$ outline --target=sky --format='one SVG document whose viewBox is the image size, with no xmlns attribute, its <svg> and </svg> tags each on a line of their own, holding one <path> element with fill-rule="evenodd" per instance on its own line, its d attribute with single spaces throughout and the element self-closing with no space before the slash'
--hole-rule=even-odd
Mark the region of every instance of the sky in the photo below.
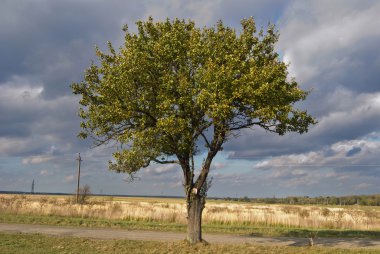
<svg viewBox="0 0 380 254">
<path fill-rule="evenodd" d="M 147 20 L 150 15 L 157 21 L 171 18 L 192 19 L 198 27 L 212 26 L 219 20 L 239 31 L 241 19 L 252 16 L 259 27 L 266 27 L 268 23 L 274 24 L 279 31 L 280 38 L 276 46 L 282 60 L 289 63 L 289 76 L 294 77 L 303 90 L 312 90 L 307 100 L 297 105 L 316 117 L 318 124 L 310 128 L 308 133 L 301 135 L 291 133 L 281 136 L 258 129 L 243 131 L 239 137 L 228 142 L 214 160 L 211 172 L 213 179 L 209 195 L 215 197 L 267 197 L 369 194 L 380 193 L 380 87 L 380 1 L 322 0 L 300 1 L 266 0 L 223 0 L 197 1 L 165 0 L 161 1 L 83 0 L 54 1 L 50 0 L 2 0 L 0 14 L 0 190 L 17 191 L 30 191 L 34 178 L 36 192 L 60 192 L 73 193 L 76 187 L 77 153 L 81 152 L 81 185 L 89 184 L 93 193 L 135 195 L 184 195 L 180 168 L 175 165 L 152 165 L 140 171 L 135 182 L 126 181 L 127 176 L 109 171 L 107 167 L 114 147 L 93 147 L 92 141 L 78 139 L 80 119 L 77 115 L 79 98 L 71 93 L 70 84 L 83 80 L 84 71 L 96 58 L 93 47 L 106 48 L 106 42 L 110 41 L 117 47 L 123 43 L 123 25 L 127 23 L 131 32 L 136 31 L 135 21 Z M 197 166 L 203 158 L 198 157 Z"/>
</svg>

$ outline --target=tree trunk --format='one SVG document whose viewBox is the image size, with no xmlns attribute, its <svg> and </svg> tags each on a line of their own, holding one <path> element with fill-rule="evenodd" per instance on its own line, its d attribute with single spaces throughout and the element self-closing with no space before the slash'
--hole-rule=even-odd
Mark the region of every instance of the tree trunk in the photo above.
<svg viewBox="0 0 380 254">
<path fill-rule="evenodd" d="M 202 213 L 204 208 L 205 202 L 205 197 L 203 197 L 198 194 L 193 194 L 188 198 L 191 200 L 187 200 L 188 223 L 187 234 L 187 239 L 190 244 L 194 244 L 202 241 L 202 233 L 201 229 L 202 223 Z"/>
</svg>

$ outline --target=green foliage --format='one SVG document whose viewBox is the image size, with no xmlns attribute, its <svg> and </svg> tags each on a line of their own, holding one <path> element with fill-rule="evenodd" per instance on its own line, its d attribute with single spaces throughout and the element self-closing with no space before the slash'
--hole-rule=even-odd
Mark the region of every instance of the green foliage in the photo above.
<svg viewBox="0 0 380 254">
<path fill-rule="evenodd" d="M 196 184 L 200 188 L 206 180 L 211 161 L 227 139 L 243 128 L 258 127 L 282 135 L 289 131 L 303 133 L 307 131 L 310 124 L 314 124 L 315 120 L 305 111 L 294 108 L 295 103 L 305 99 L 308 93 L 300 89 L 294 80 L 288 78 L 287 65 L 279 59 L 278 55 L 274 50 L 274 46 L 278 39 L 278 33 L 272 25 L 265 31 L 257 31 L 253 18 L 243 20 L 241 33 L 227 27 L 220 21 L 213 27 L 200 29 L 195 26 L 194 22 L 177 19 L 155 22 L 150 18 L 145 22 L 137 22 L 138 32 L 133 34 L 125 27 L 125 42 L 118 52 L 108 43 L 109 53 L 101 52 L 97 47 L 96 51 L 100 64 L 93 64 L 87 69 L 83 82 L 72 84 L 73 93 L 81 95 L 80 103 L 82 107 L 79 113 L 83 120 L 81 137 L 92 136 L 99 145 L 112 141 L 120 145 L 120 149 L 114 153 L 115 161 L 109 164 L 111 170 L 132 174 L 154 161 L 160 163 L 179 163 L 184 171 L 186 186 L 193 186 L 191 160 L 199 151 L 198 146 L 201 142 L 209 152 L 202 169 L 202 173 Z"/>
</svg>

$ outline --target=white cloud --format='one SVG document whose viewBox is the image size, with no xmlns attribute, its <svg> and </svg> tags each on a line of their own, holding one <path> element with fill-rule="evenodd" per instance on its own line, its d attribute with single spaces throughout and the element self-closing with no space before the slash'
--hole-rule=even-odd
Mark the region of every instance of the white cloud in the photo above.
<svg viewBox="0 0 380 254">
<path fill-rule="evenodd" d="M 30 140 L 26 140 L 22 138 L 14 138 L 0 137 L 0 156 L 6 156 L 12 154 L 17 153 L 20 151 L 25 150 L 25 148 L 29 147 L 30 143 Z"/>
<path fill-rule="evenodd" d="M 219 170 L 227 167 L 227 164 L 225 163 L 215 161 L 215 163 L 214 161 L 211 165 L 211 169 L 209 170 Z"/>
<path fill-rule="evenodd" d="M 179 165 L 175 164 L 168 164 L 164 165 L 153 165 L 144 170 L 144 173 L 149 174 L 157 175 L 168 174 L 172 174 L 180 171 L 180 169 Z"/>
<path fill-rule="evenodd" d="M 69 132 L 79 125 L 79 119 L 75 117 L 76 115 L 78 100 L 75 96 L 63 96 L 53 100 L 49 100 L 43 97 L 44 85 L 30 82 L 26 77 L 15 76 L 10 80 L 4 83 L 0 84 L 0 122 L 5 123 L 0 126 L 0 138 L 2 141 L 0 145 L 0 155 L 37 155 L 48 152 L 53 153 L 52 149 L 61 152 L 70 150 L 72 139 L 66 141 L 65 137 L 70 136 L 75 137 L 75 133 Z M 25 159 L 23 163 L 33 163 L 38 159 Z"/>
<path fill-rule="evenodd" d="M 353 53 L 364 48 L 366 42 L 380 37 L 380 19 L 378 19 L 378 14 L 380 10 L 380 2 L 373 2 L 376 4 L 362 4 L 359 7 L 357 1 L 322 1 L 314 1 L 310 2 L 298 1 L 294 1 L 287 9 L 283 16 L 280 29 L 281 33 L 279 46 L 283 53 L 285 61 L 291 62 L 290 73 L 303 83 L 315 78 L 323 72 L 327 72 L 331 75 L 341 75 L 333 70 L 339 69 L 346 69 L 350 66 L 362 65 L 362 62 L 352 57 Z"/>
<path fill-rule="evenodd" d="M 170 182 L 163 182 L 153 183 L 153 187 L 154 186 L 158 188 L 162 188 L 177 189 L 180 187 L 184 186 L 183 185 L 181 181 L 174 181 Z M 180 194 L 179 192 L 178 194 Z"/>
<path fill-rule="evenodd" d="M 285 60 L 291 62 L 290 71 L 303 88 L 315 88 L 302 106 L 318 117 L 320 123 L 303 136 L 292 134 L 282 137 L 262 131 L 242 132 L 241 138 L 226 144 L 225 150 L 228 157 L 251 160 L 239 168 L 224 158 L 213 162 L 212 170 L 215 181 L 220 183 L 219 196 L 229 192 L 256 193 L 284 193 L 295 186 L 303 186 L 293 191 L 301 195 L 307 185 L 322 185 L 332 179 L 336 181 L 328 191 L 334 194 L 337 183 L 347 183 L 346 190 L 379 190 L 368 178 L 379 175 L 378 170 L 373 167 L 341 167 L 352 165 L 376 164 L 379 156 L 380 100 L 379 80 L 380 52 L 378 45 L 380 34 L 380 20 L 377 16 L 380 11 L 380 1 L 323 1 L 249 1 L 245 0 L 229 1 L 176 1 L 172 0 L 156 2 L 140 1 L 89 4 L 89 0 L 52 3 L 44 0 L 31 4 L 27 1 L 16 2 L 6 1 L 0 10 L 0 27 L 0 37 L 4 39 L 0 72 L 0 159 L 5 158 L 0 164 L 1 173 L 13 172 L 11 168 L 28 168 L 28 174 L 46 175 L 54 171 L 50 177 L 66 182 L 75 182 L 75 175 L 67 176 L 65 169 L 76 170 L 76 153 L 82 152 L 83 170 L 95 174 L 92 180 L 115 192 L 124 193 L 125 189 L 136 194 L 155 192 L 154 183 L 169 186 L 180 187 L 183 175 L 180 167 L 173 165 L 152 165 L 139 173 L 142 177 L 139 184 L 128 189 L 120 176 L 107 171 L 107 162 L 111 157 L 114 147 L 103 147 L 89 150 L 90 142 L 76 140 L 80 120 L 77 116 L 78 98 L 70 95 L 69 83 L 82 80 L 83 71 L 94 57 L 93 45 L 97 44 L 103 49 L 107 40 L 112 41 L 117 48 L 123 41 L 122 25 L 126 23 L 135 31 L 134 21 L 146 19 L 151 14 L 156 21 L 176 17 L 193 19 L 197 26 L 212 25 L 219 19 L 239 30 L 240 19 L 253 15 L 260 27 L 270 21 L 278 22 L 278 27 L 281 35 L 278 47 Z M 247 172 L 246 166 L 261 159 L 252 172 Z M 40 170 L 44 163 L 51 164 L 53 171 Z M 309 193 L 320 194 L 323 187 L 313 187 Z M 113 176 L 108 178 L 102 177 L 104 172 Z M 14 162 L 20 157 L 22 166 Z M 49 155 L 60 159 L 51 161 Z M 285 161 L 289 167 L 281 167 Z M 70 184 L 62 184 L 71 190 Z M 211 189 L 218 189 L 218 183 Z M 118 180 L 121 184 L 115 187 Z"/>
<path fill-rule="evenodd" d="M 378 129 L 380 126 L 380 93 L 367 93 L 355 94 L 354 92 L 344 89 L 340 89 L 338 88 L 333 95 L 328 96 L 321 107 L 326 109 L 325 114 L 318 119 L 318 123 L 310 134 L 310 138 L 316 137 L 318 136 L 328 138 L 334 141 L 334 136 L 338 138 L 348 138 L 343 135 L 356 137 L 360 137 Z"/>
<path fill-rule="evenodd" d="M 32 101 L 37 99 L 42 94 L 43 90 L 43 85 L 39 83 L 34 84 L 26 77 L 17 76 L 13 76 L 10 80 L 0 85 L 1 92 L 0 95 L 0 102 L 5 104 L 5 103 L 9 106 L 24 106 Z"/>
<path fill-rule="evenodd" d="M 22 160 L 22 164 L 27 164 L 25 165 L 32 164 L 39 164 L 46 163 L 53 160 L 54 158 L 53 156 L 47 155 L 39 155 L 35 156 L 31 156 L 27 157 Z"/>
<path fill-rule="evenodd" d="M 47 170 L 41 170 L 40 173 L 41 176 L 48 176 L 52 174 L 52 172 Z"/>
<path fill-rule="evenodd" d="M 372 186 L 372 184 L 366 183 L 359 183 L 361 184 L 357 184 L 354 188 L 359 191 L 360 190 L 365 189 Z"/>
<path fill-rule="evenodd" d="M 229 158 L 238 159 L 259 160 L 267 156 L 274 156 L 282 154 L 298 154 L 304 151 L 314 151 L 342 140 L 360 140 L 365 136 L 378 131 L 380 127 L 380 93 L 363 93 L 359 94 L 343 87 L 337 87 L 333 93 L 326 96 L 315 102 L 315 107 L 319 107 L 320 112 L 317 125 L 311 127 L 308 133 L 302 135 L 294 134 L 288 134 L 284 136 L 280 136 L 257 129 L 244 131 L 242 137 L 231 141 L 225 147 Z"/>
<path fill-rule="evenodd" d="M 277 156 L 261 161 L 254 165 L 253 169 L 258 169 L 269 170 L 274 169 L 278 170 L 289 169 L 288 172 L 275 171 L 272 176 L 277 177 L 286 174 L 298 175 L 305 172 L 303 170 L 320 170 L 321 168 L 342 169 L 362 170 L 362 167 L 371 167 L 380 168 L 380 165 L 378 159 L 380 155 L 380 142 L 368 140 L 351 140 L 349 141 L 343 141 L 333 144 L 329 147 L 319 150 L 305 153 Z M 341 179 L 347 179 L 349 176 L 340 175 Z"/>
<path fill-rule="evenodd" d="M 69 175 L 64 178 L 64 182 L 69 183 L 73 183 L 76 178 L 76 175 Z"/>
</svg>

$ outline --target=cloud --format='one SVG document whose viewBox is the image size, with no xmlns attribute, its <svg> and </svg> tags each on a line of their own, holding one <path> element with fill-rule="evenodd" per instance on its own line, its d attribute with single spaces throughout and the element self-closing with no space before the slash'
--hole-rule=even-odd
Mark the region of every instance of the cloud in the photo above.
<svg viewBox="0 0 380 254">
<path fill-rule="evenodd" d="M 322 169 L 328 169 L 334 172 L 334 176 L 338 177 L 342 180 L 350 178 L 346 174 L 361 175 L 366 176 L 371 175 L 374 177 L 380 178 L 380 165 L 378 161 L 380 154 L 380 142 L 368 140 L 351 140 L 338 142 L 328 147 L 315 151 L 305 153 L 275 156 L 256 163 L 252 168 L 256 170 L 269 170 L 273 171 L 270 176 L 275 178 L 284 177 L 291 179 L 296 178 L 303 178 L 309 174 Z"/>
<path fill-rule="evenodd" d="M 318 124 L 312 127 L 307 134 L 301 135 L 289 133 L 284 136 L 279 136 L 272 133 L 266 133 L 260 129 L 248 130 L 243 131 L 242 136 L 237 139 L 232 140 L 225 145 L 225 150 L 230 152 L 229 159 L 241 159 L 256 160 L 265 158 L 267 156 L 275 156 L 283 154 L 291 154 L 317 150 L 330 145 L 341 140 L 347 140 L 360 139 L 380 130 L 380 93 L 363 93 L 359 94 L 342 87 L 338 87 L 335 92 L 325 97 L 321 106 L 323 113 L 319 118 L 317 116 Z"/>
<path fill-rule="evenodd" d="M 73 175 L 69 175 L 64 178 L 64 182 L 69 183 L 73 183 L 75 181 L 76 177 L 76 175 L 72 174 Z"/>
<path fill-rule="evenodd" d="M 361 148 L 357 147 L 353 148 L 346 153 L 346 156 L 350 157 L 355 155 L 356 154 L 361 152 Z"/>
<path fill-rule="evenodd" d="M 354 187 L 356 191 L 357 189 L 358 191 L 363 189 L 367 189 L 367 188 L 372 186 L 372 184 L 366 183 L 361 183 L 359 184 Z"/>
<path fill-rule="evenodd" d="M 203 1 L 197 0 L 189 2 L 173 0 L 166 0 L 168 1 L 152 2 L 146 3 L 146 11 L 143 20 L 146 20 L 149 16 L 153 16 L 154 20 L 159 20 L 161 21 L 167 18 L 174 19 L 174 18 L 191 19 L 197 21 L 197 25 L 201 27 L 207 25 L 214 24 L 214 9 L 216 5 L 218 5 L 219 1 Z"/>
<path fill-rule="evenodd" d="M 327 106 L 331 105 L 329 112 L 319 118 L 319 122 L 310 134 L 307 139 L 326 144 L 336 142 L 340 140 L 347 140 L 360 138 L 378 130 L 380 126 L 380 93 L 362 93 L 358 94 L 344 89 L 337 89 L 332 96 L 328 96 L 326 102 Z"/>
<path fill-rule="evenodd" d="M 42 96 L 44 88 L 40 86 L 31 85 L 21 78 L 16 77 L 10 82 L 0 85 L 0 122 L 5 124 L 0 125 L 0 139 L 2 139 L 0 147 L 0 155 L 16 156 L 19 155 L 37 155 L 41 153 L 49 152 L 52 146 L 56 147 L 57 152 L 68 152 L 74 144 L 79 144 L 75 137 L 76 133 L 79 129 L 79 119 L 75 117 L 76 115 L 78 99 L 73 96 L 62 96 L 53 100 L 48 100 Z"/>
<path fill-rule="evenodd" d="M 40 173 L 41 176 L 47 176 L 52 175 L 52 172 L 47 170 L 41 170 Z"/>
<path fill-rule="evenodd" d="M 269 0 L 265 1 L 255 0 L 237 0 L 233 1 L 219 0 L 201 1 L 203 0 L 188 1 L 166 0 L 167 1 L 151 2 L 145 5 L 146 11 L 143 20 L 151 16 L 156 20 L 164 20 L 168 17 L 172 19 L 177 18 L 190 19 L 195 21 L 198 27 L 213 26 L 218 20 L 222 20 L 227 25 L 236 28 L 238 31 L 240 28 L 240 21 L 245 18 L 254 17 L 258 28 L 266 27 L 268 23 L 275 23 L 289 2 L 285 0 Z"/>
<path fill-rule="evenodd" d="M 30 152 L 34 149 L 29 145 L 33 145 L 27 140 L 22 139 L 24 138 L 12 138 L 0 137 L 0 155 L 3 156 L 14 155 L 20 153 L 21 151 L 26 152 Z"/>
<path fill-rule="evenodd" d="M 93 45 L 97 44 L 103 49 L 107 40 L 115 42 L 118 48 L 123 37 L 121 29 L 124 24 L 133 22 L 137 17 L 143 13 L 145 8 L 143 4 L 139 2 L 114 1 L 111 3 L 99 1 L 74 1 L 56 2 L 41 0 L 32 3 L 28 1 L 22 0 L 16 4 L 12 1 L 3 1 L 0 13 L 0 42 L 2 46 L 0 52 L 2 59 L 0 63 L 0 82 L 8 81 L 13 75 L 24 76 L 41 81 L 44 85 L 44 96 L 48 98 L 54 98 L 58 96 L 71 93 L 68 86 L 73 82 L 81 79 L 85 68 L 89 65 L 91 59 L 95 58 Z"/>
<path fill-rule="evenodd" d="M 176 182 L 171 182 L 167 183 L 163 182 L 159 183 L 155 183 L 152 185 L 158 188 L 162 188 L 177 189 L 180 187 L 184 186 L 183 185 L 181 181 L 174 181 Z"/>
<path fill-rule="evenodd" d="M 180 170 L 180 166 L 176 164 L 169 164 L 165 165 L 154 165 L 149 167 L 144 170 L 144 173 L 149 174 L 155 175 L 157 176 L 162 175 L 171 174 L 175 173 Z"/>
<path fill-rule="evenodd" d="M 24 164 L 40 164 L 48 162 L 54 159 L 54 157 L 47 155 L 41 155 L 37 156 L 31 156 L 23 159 L 22 162 Z"/>
<path fill-rule="evenodd" d="M 271 182 L 275 181 L 279 182 L 284 186 L 290 188 L 288 187 L 303 186 L 310 186 L 318 184 L 324 177 L 320 174 L 313 172 L 312 172 L 305 170 L 297 169 L 293 170 L 284 168 L 283 169 L 279 169 L 273 170 L 273 172 L 268 176 L 266 181 Z"/>
<path fill-rule="evenodd" d="M 313 89 L 307 99 L 295 106 L 305 109 L 318 119 L 319 124 L 311 128 L 307 134 L 299 135 L 290 133 L 284 136 L 280 136 L 258 129 L 242 131 L 240 138 L 229 141 L 224 148 L 229 154 L 228 158 L 233 159 L 261 160 L 269 156 L 296 154 L 319 150 L 342 140 L 348 140 L 361 139 L 371 133 L 379 131 L 380 125 L 380 92 L 379 77 L 380 50 L 377 45 L 380 38 L 380 32 L 375 28 L 380 26 L 377 14 L 380 10 L 380 4 L 376 1 L 333 1 L 315 1 L 311 2 L 297 1 L 292 1 L 287 3 L 278 21 L 278 28 L 280 32 L 280 40 L 277 46 L 285 61 L 290 62 L 290 76 L 294 76 L 303 89 Z"/>
<path fill-rule="evenodd" d="M 279 18 L 290 1 L 286 0 L 269 0 L 265 1 L 255 0 L 238 0 L 234 1 L 222 0 L 217 8 L 215 16 L 216 16 L 220 19 L 222 19 L 229 25 L 240 26 L 240 19 L 245 18 L 254 17 L 258 28 L 262 27 L 266 27 L 268 23 L 276 24 Z"/>
<path fill-rule="evenodd" d="M 227 164 L 225 163 L 217 162 L 213 162 L 215 163 L 212 163 L 210 170 L 219 170 L 225 168 L 226 168 Z"/>
<path fill-rule="evenodd" d="M 312 87 L 322 94 L 331 91 L 335 85 L 342 85 L 353 90 L 362 91 L 378 91 L 377 81 L 379 77 L 377 70 L 379 66 L 378 60 L 380 55 L 380 51 L 376 43 L 380 38 L 379 26 L 380 21 L 377 17 L 380 10 L 380 3 L 376 1 L 361 1 L 359 5 L 357 1 L 321 1 L 315 1 L 306 3 L 302 1 L 294 1 L 287 9 L 283 15 L 279 47 L 283 52 L 284 60 L 291 63 L 290 70 L 291 75 L 296 77 L 299 81 L 307 87 Z"/>
<path fill-rule="evenodd" d="M 0 186 L 10 189 L 29 188 L 32 178 L 43 177 L 38 182 L 39 190 L 73 191 L 74 187 L 77 153 L 81 152 L 84 179 L 91 185 L 111 193 L 155 194 L 159 185 L 177 187 L 164 194 L 180 192 L 182 181 L 182 170 L 176 165 L 152 165 L 138 174 L 142 177 L 137 185 L 127 185 L 118 174 L 107 171 L 107 163 L 116 147 L 112 146 L 92 148 L 91 140 L 83 141 L 76 138 L 80 120 L 77 116 L 78 98 L 71 95 L 70 83 L 83 80 L 83 72 L 95 58 L 94 44 L 104 50 L 107 40 L 113 42 L 116 48 L 123 44 L 122 26 L 127 23 L 132 31 L 137 31 L 134 23 L 151 15 L 156 20 L 176 17 L 194 20 L 198 26 L 210 26 L 220 19 L 226 24 L 240 30 L 240 19 L 254 16 L 259 28 L 268 22 L 276 23 L 281 35 L 277 48 L 285 61 L 290 62 L 290 72 L 304 89 L 314 88 L 307 100 L 297 106 L 306 109 L 320 122 L 305 135 L 289 134 L 282 137 L 259 129 L 242 131 L 240 139 L 231 140 L 224 147 L 225 152 L 213 162 L 212 173 L 215 183 L 211 189 L 212 193 L 220 195 L 235 193 L 260 195 L 287 194 L 346 193 L 350 191 L 378 192 L 379 169 L 368 164 L 377 164 L 380 122 L 380 50 L 378 46 L 380 38 L 378 14 L 380 10 L 380 3 L 376 1 L 292 1 L 250 1 L 246 0 L 228 1 L 223 0 L 203 1 L 127 1 L 117 0 L 112 2 L 81 0 L 56 1 L 38 0 L 31 2 L 26 0 L 14 1 L 5 0 L 0 11 L 0 164 Z M 4 176 L 13 181 L 4 181 Z M 284 168 L 284 161 L 289 164 Z"/>
</svg>

